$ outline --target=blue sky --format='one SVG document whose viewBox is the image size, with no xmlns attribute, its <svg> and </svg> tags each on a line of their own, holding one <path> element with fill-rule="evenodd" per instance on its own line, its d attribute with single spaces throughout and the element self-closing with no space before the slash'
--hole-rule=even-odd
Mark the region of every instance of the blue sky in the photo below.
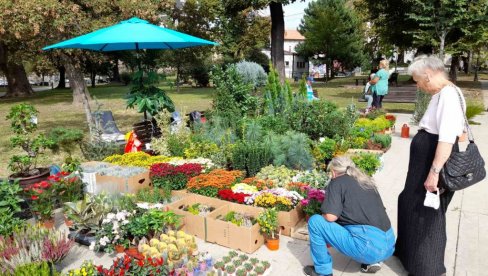
<svg viewBox="0 0 488 276">
<path fill-rule="evenodd" d="M 284 6 L 284 9 L 285 29 L 296 29 L 299 25 L 303 16 L 304 10 L 312 0 L 306 0 L 305 2 L 301 2 L 300 0 L 295 1 L 297 2 Z M 263 11 L 263 15 L 269 15 L 269 8 L 264 10 Z"/>
</svg>

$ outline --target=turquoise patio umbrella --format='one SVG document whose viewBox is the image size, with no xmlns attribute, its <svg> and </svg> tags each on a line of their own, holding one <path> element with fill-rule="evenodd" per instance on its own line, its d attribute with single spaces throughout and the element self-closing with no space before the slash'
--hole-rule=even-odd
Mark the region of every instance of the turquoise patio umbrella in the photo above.
<svg viewBox="0 0 488 276">
<path fill-rule="evenodd" d="M 62 48 L 71 49 L 84 49 L 96 51 L 110 51 L 129 50 L 152 49 L 174 49 L 210 45 L 218 45 L 217 43 L 172 30 L 152 24 L 145 20 L 135 17 L 128 20 L 122 21 L 117 24 L 77 37 L 54 44 L 43 48 L 43 50 L 58 49 Z"/>
</svg>

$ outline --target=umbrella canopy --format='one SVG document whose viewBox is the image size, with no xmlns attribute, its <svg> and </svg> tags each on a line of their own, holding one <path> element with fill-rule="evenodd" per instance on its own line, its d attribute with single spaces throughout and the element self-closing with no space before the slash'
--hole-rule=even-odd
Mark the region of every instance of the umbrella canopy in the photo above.
<svg viewBox="0 0 488 276">
<path fill-rule="evenodd" d="M 128 50 L 151 49 L 173 49 L 209 45 L 218 45 L 217 43 L 158 26 L 150 23 L 147 21 L 135 17 L 121 22 L 115 25 L 100 29 L 96 31 L 77 37 L 54 44 L 43 48 L 45 50 L 61 48 L 84 49 L 98 51 L 111 51 Z"/>
</svg>

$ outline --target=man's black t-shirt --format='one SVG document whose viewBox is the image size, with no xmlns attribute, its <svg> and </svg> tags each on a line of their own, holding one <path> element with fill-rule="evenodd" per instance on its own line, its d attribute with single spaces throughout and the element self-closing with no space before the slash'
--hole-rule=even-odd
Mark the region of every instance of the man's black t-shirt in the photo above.
<svg viewBox="0 0 488 276">
<path fill-rule="evenodd" d="M 342 175 L 331 180 L 330 184 L 326 187 L 326 196 L 321 208 L 322 214 L 332 214 L 338 217 L 337 223 L 341 225 L 368 225 L 373 226 L 385 231 L 391 229 L 391 224 L 386 212 L 379 193 L 374 189 L 365 189 L 361 188 L 355 179 L 348 175 Z"/>
</svg>

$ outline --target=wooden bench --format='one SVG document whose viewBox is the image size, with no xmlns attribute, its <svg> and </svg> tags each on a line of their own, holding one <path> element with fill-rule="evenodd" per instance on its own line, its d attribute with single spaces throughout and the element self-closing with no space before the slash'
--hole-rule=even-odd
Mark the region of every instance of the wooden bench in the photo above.
<svg viewBox="0 0 488 276">
<path fill-rule="evenodd" d="M 383 98 L 383 102 L 398 103 L 415 103 L 416 101 L 416 95 L 417 87 L 414 85 L 406 85 L 404 86 L 398 86 L 390 87 L 389 90 L 388 94 Z M 366 102 L 366 101 L 362 96 L 357 100 L 360 102 Z"/>
<path fill-rule="evenodd" d="M 146 152 L 150 154 L 151 154 L 155 153 L 151 150 L 146 149 L 146 144 L 150 143 L 152 138 L 157 138 L 161 137 L 161 130 L 157 125 L 154 119 L 150 120 L 152 121 L 147 120 L 134 124 L 133 127 L 134 132 L 137 136 L 137 137 L 142 143 L 142 151 Z"/>
<path fill-rule="evenodd" d="M 357 86 L 359 85 L 359 81 L 362 80 L 362 84 L 365 85 L 366 85 L 367 79 L 363 78 L 355 78 L 355 85 Z"/>
</svg>

